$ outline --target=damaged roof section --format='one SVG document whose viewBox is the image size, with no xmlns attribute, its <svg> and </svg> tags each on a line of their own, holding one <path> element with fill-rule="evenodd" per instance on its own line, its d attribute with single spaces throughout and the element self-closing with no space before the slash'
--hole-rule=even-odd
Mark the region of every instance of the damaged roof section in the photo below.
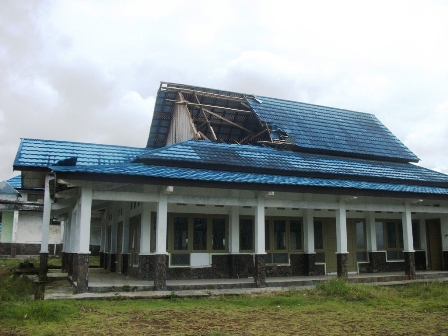
<svg viewBox="0 0 448 336">
<path fill-rule="evenodd" d="M 202 88 L 170 83 L 162 83 L 157 95 L 153 118 L 147 148 L 160 148 L 170 143 L 169 138 L 175 126 L 172 122 L 180 123 L 184 122 L 190 125 L 190 133 L 183 137 L 182 141 L 192 138 L 199 140 L 210 140 L 220 142 L 244 144 L 270 140 L 270 133 L 266 123 L 262 123 L 258 117 L 254 114 L 247 101 L 247 95 L 236 93 Z M 189 115 L 183 116 L 176 113 L 176 106 L 182 106 Z"/>
<path fill-rule="evenodd" d="M 157 95 L 153 119 L 146 148 L 158 148 L 193 138 L 197 140 L 208 140 L 233 144 L 245 144 L 286 148 L 294 151 L 402 162 L 419 162 L 418 157 L 413 153 L 398 139 L 372 114 L 363 113 L 272 98 L 178 84 L 162 82 Z"/>
</svg>

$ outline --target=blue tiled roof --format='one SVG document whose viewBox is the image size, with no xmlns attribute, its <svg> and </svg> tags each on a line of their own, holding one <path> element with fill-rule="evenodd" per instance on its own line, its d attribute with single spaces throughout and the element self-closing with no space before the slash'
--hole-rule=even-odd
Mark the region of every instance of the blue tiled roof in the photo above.
<svg viewBox="0 0 448 336">
<path fill-rule="evenodd" d="M 202 182 L 223 182 L 245 184 L 252 184 L 305 187 L 320 187 L 362 190 L 424 194 L 441 195 L 448 195 L 448 188 L 404 184 L 368 182 L 343 179 L 332 179 L 290 176 L 225 171 L 202 169 L 155 166 L 134 163 L 108 166 L 83 166 L 75 167 L 61 166 L 53 167 L 54 172 L 102 174 L 138 177 L 165 178 L 171 179 L 201 181 Z"/>
<path fill-rule="evenodd" d="M 191 166 L 205 168 L 217 167 L 221 170 L 229 170 L 229 166 L 233 170 L 256 171 L 277 171 L 281 174 L 296 175 L 334 175 L 358 177 L 366 179 L 372 178 L 441 183 L 448 183 L 448 176 L 413 164 L 360 159 L 303 153 L 281 150 L 266 147 L 220 143 L 208 141 L 198 141 L 191 140 L 159 149 L 150 151 L 138 157 L 137 162 L 152 164 L 162 160 L 161 164 L 177 166 Z"/>
<path fill-rule="evenodd" d="M 372 114 L 358 112 L 297 102 L 260 96 L 256 96 L 171 83 L 171 91 L 158 91 L 147 147 L 152 148 L 165 147 L 174 109 L 174 102 L 177 98 L 176 88 L 223 95 L 220 102 L 221 106 L 227 97 L 237 97 L 244 100 L 252 115 L 245 115 L 243 120 L 257 120 L 257 125 L 266 123 L 270 126 L 272 138 L 279 139 L 280 132 L 288 135 L 288 141 L 296 146 L 294 150 L 341 155 L 352 157 L 360 157 L 402 162 L 418 162 L 419 158 L 398 139 Z M 229 143 L 235 137 L 240 138 L 234 134 L 229 140 L 220 138 Z M 243 126 L 252 128 L 244 124 Z M 233 103 L 230 101 L 225 104 Z"/>
<path fill-rule="evenodd" d="M 419 162 L 418 157 L 413 153 L 384 126 L 374 115 L 370 114 L 308 104 L 259 96 L 255 99 L 248 99 L 249 104 L 258 117 L 272 126 L 274 125 L 294 139 L 294 144 L 301 148 L 312 150 L 318 150 L 385 158 L 411 162 Z"/>
<path fill-rule="evenodd" d="M 20 189 L 22 186 L 21 174 L 7 180 L 8 184 L 12 187 L 16 189 Z"/>
<path fill-rule="evenodd" d="M 68 164 L 73 165 L 75 157 L 76 159 L 76 165 L 104 165 L 117 164 L 131 161 L 137 156 L 148 150 L 146 149 L 121 146 L 107 145 L 86 143 L 48 140 L 28 139 L 22 139 L 14 163 L 14 167 L 22 167 L 45 168 L 57 164 Z"/>
</svg>

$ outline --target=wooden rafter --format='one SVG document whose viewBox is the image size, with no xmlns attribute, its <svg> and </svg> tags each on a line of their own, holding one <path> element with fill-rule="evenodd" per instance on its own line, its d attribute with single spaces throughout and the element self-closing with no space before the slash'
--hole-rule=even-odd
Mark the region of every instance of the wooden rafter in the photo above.
<svg viewBox="0 0 448 336">
<path fill-rule="evenodd" d="M 240 102 L 242 101 L 246 101 L 246 97 L 238 97 L 227 95 L 215 93 L 196 90 L 177 87 L 167 87 L 162 89 L 164 89 L 164 91 L 174 92 L 195 93 L 200 94 L 198 95 L 205 96 L 219 98 L 236 101 Z"/>
<path fill-rule="evenodd" d="M 191 127 L 193 131 L 195 139 L 202 137 L 200 132 L 197 130 L 192 117 L 189 112 L 188 107 L 184 98 L 183 94 L 180 92 L 178 92 L 179 96 L 179 100 L 175 101 L 179 104 L 180 104 L 184 105 L 187 112 L 187 116 Z"/>
<path fill-rule="evenodd" d="M 268 127 L 267 129 L 264 129 L 258 133 L 254 135 L 249 135 L 242 139 L 242 140 L 238 143 L 243 144 L 250 139 L 256 138 L 266 132 L 270 132 L 269 131 Z"/>
<path fill-rule="evenodd" d="M 205 121 L 207 124 L 209 130 L 212 135 L 213 140 L 217 141 L 218 140 L 213 128 L 205 112 L 201 106 L 200 108 L 201 112 L 205 119 Z M 200 104 L 200 102 L 195 92 L 194 95 L 194 96 L 197 102 Z"/>
<path fill-rule="evenodd" d="M 212 115 L 213 115 L 218 118 L 232 125 L 241 129 L 242 129 L 250 134 L 252 134 L 254 133 L 250 130 L 229 120 L 224 117 L 223 117 L 220 115 L 207 109 L 203 108 L 203 110 Z"/>
<path fill-rule="evenodd" d="M 183 102 L 187 103 L 189 105 L 197 106 L 201 107 L 210 108 L 214 108 L 218 109 L 227 110 L 235 112 L 243 113 L 247 114 L 251 114 L 253 112 L 249 110 L 244 110 L 227 107 L 199 103 L 196 103 L 184 100 Z M 165 99 L 168 101 L 173 101 L 178 102 L 178 100 L 172 99 Z"/>
</svg>

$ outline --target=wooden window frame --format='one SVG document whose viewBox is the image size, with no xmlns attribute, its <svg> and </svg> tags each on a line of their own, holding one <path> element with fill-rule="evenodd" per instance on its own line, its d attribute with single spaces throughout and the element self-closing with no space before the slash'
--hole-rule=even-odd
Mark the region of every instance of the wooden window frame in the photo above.
<svg viewBox="0 0 448 336">
<path fill-rule="evenodd" d="M 142 217 L 140 213 L 136 215 L 129 218 L 129 233 L 128 240 L 129 238 L 128 250 L 130 261 L 131 266 L 138 266 L 139 255 L 141 246 L 141 227 Z M 131 243 L 134 242 L 134 244 Z"/>
<path fill-rule="evenodd" d="M 404 261 L 403 252 L 403 234 L 402 223 L 401 219 L 383 219 L 376 222 L 382 222 L 383 232 L 384 249 L 386 252 L 386 261 Z M 396 246 L 394 247 L 389 246 L 388 228 L 388 224 L 393 224 L 396 238 L 395 237 L 396 242 Z M 390 258 L 392 252 L 397 254 L 397 258 Z M 400 229 L 401 226 L 401 231 Z"/>
<path fill-rule="evenodd" d="M 269 233 L 265 236 L 269 238 L 269 245 L 267 248 L 265 243 L 265 249 L 267 254 L 271 254 L 270 259 L 272 261 L 265 264 L 269 265 L 286 265 L 290 264 L 290 254 L 292 253 L 303 252 L 304 241 L 303 222 L 303 217 L 295 217 L 273 216 L 266 216 L 265 219 L 265 228 L 268 222 Z M 285 249 L 275 249 L 275 221 L 285 221 Z M 297 221 L 300 223 L 301 241 L 300 243 L 301 247 L 300 249 L 291 249 L 291 221 Z M 288 262 L 283 263 L 273 262 L 275 253 L 286 253 L 288 256 Z"/>
<path fill-rule="evenodd" d="M 228 215 L 205 214 L 175 213 L 173 214 L 168 214 L 168 243 L 167 245 L 169 253 L 181 254 L 200 253 L 212 253 L 216 254 L 223 253 L 227 253 L 229 249 L 229 220 Z M 174 250 L 174 220 L 176 217 L 187 218 L 188 228 L 188 248 L 184 250 Z M 194 218 L 207 218 L 207 249 L 201 250 L 197 250 L 193 249 L 194 229 Z M 213 233 L 213 219 L 216 218 L 225 219 L 225 249 L 219 250 L 214 250 L 212 245 Z M 154 221 L 153 224 L 154 227 Z"/>
</svg>

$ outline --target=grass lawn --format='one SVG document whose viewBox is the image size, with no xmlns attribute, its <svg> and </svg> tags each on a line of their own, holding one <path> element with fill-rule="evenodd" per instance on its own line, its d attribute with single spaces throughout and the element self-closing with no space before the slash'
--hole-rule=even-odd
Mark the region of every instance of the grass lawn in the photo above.
<svg viewBox="0 0 448 336">
<path fill-rule="evenodd" d="M 334 280 L 310 290 L 251 295 L 202 298 L 177 298 L 154 300 L 126 300 L 118 295 L 113 300 L 77 301 L 66 300 L 48 301 L 30 301 L 25 279 L 3 275 L 0 279 L 0 335 L 7 335 L 215 335 L 422 335 L 448 335 L 448 284 L 439 282 L 388 287 L 374 287 L 348 284 L 339 280 Z M 9 292 L 19 291 L 18 295 L 4 294 L 5 289 Z"/>
</svg>

